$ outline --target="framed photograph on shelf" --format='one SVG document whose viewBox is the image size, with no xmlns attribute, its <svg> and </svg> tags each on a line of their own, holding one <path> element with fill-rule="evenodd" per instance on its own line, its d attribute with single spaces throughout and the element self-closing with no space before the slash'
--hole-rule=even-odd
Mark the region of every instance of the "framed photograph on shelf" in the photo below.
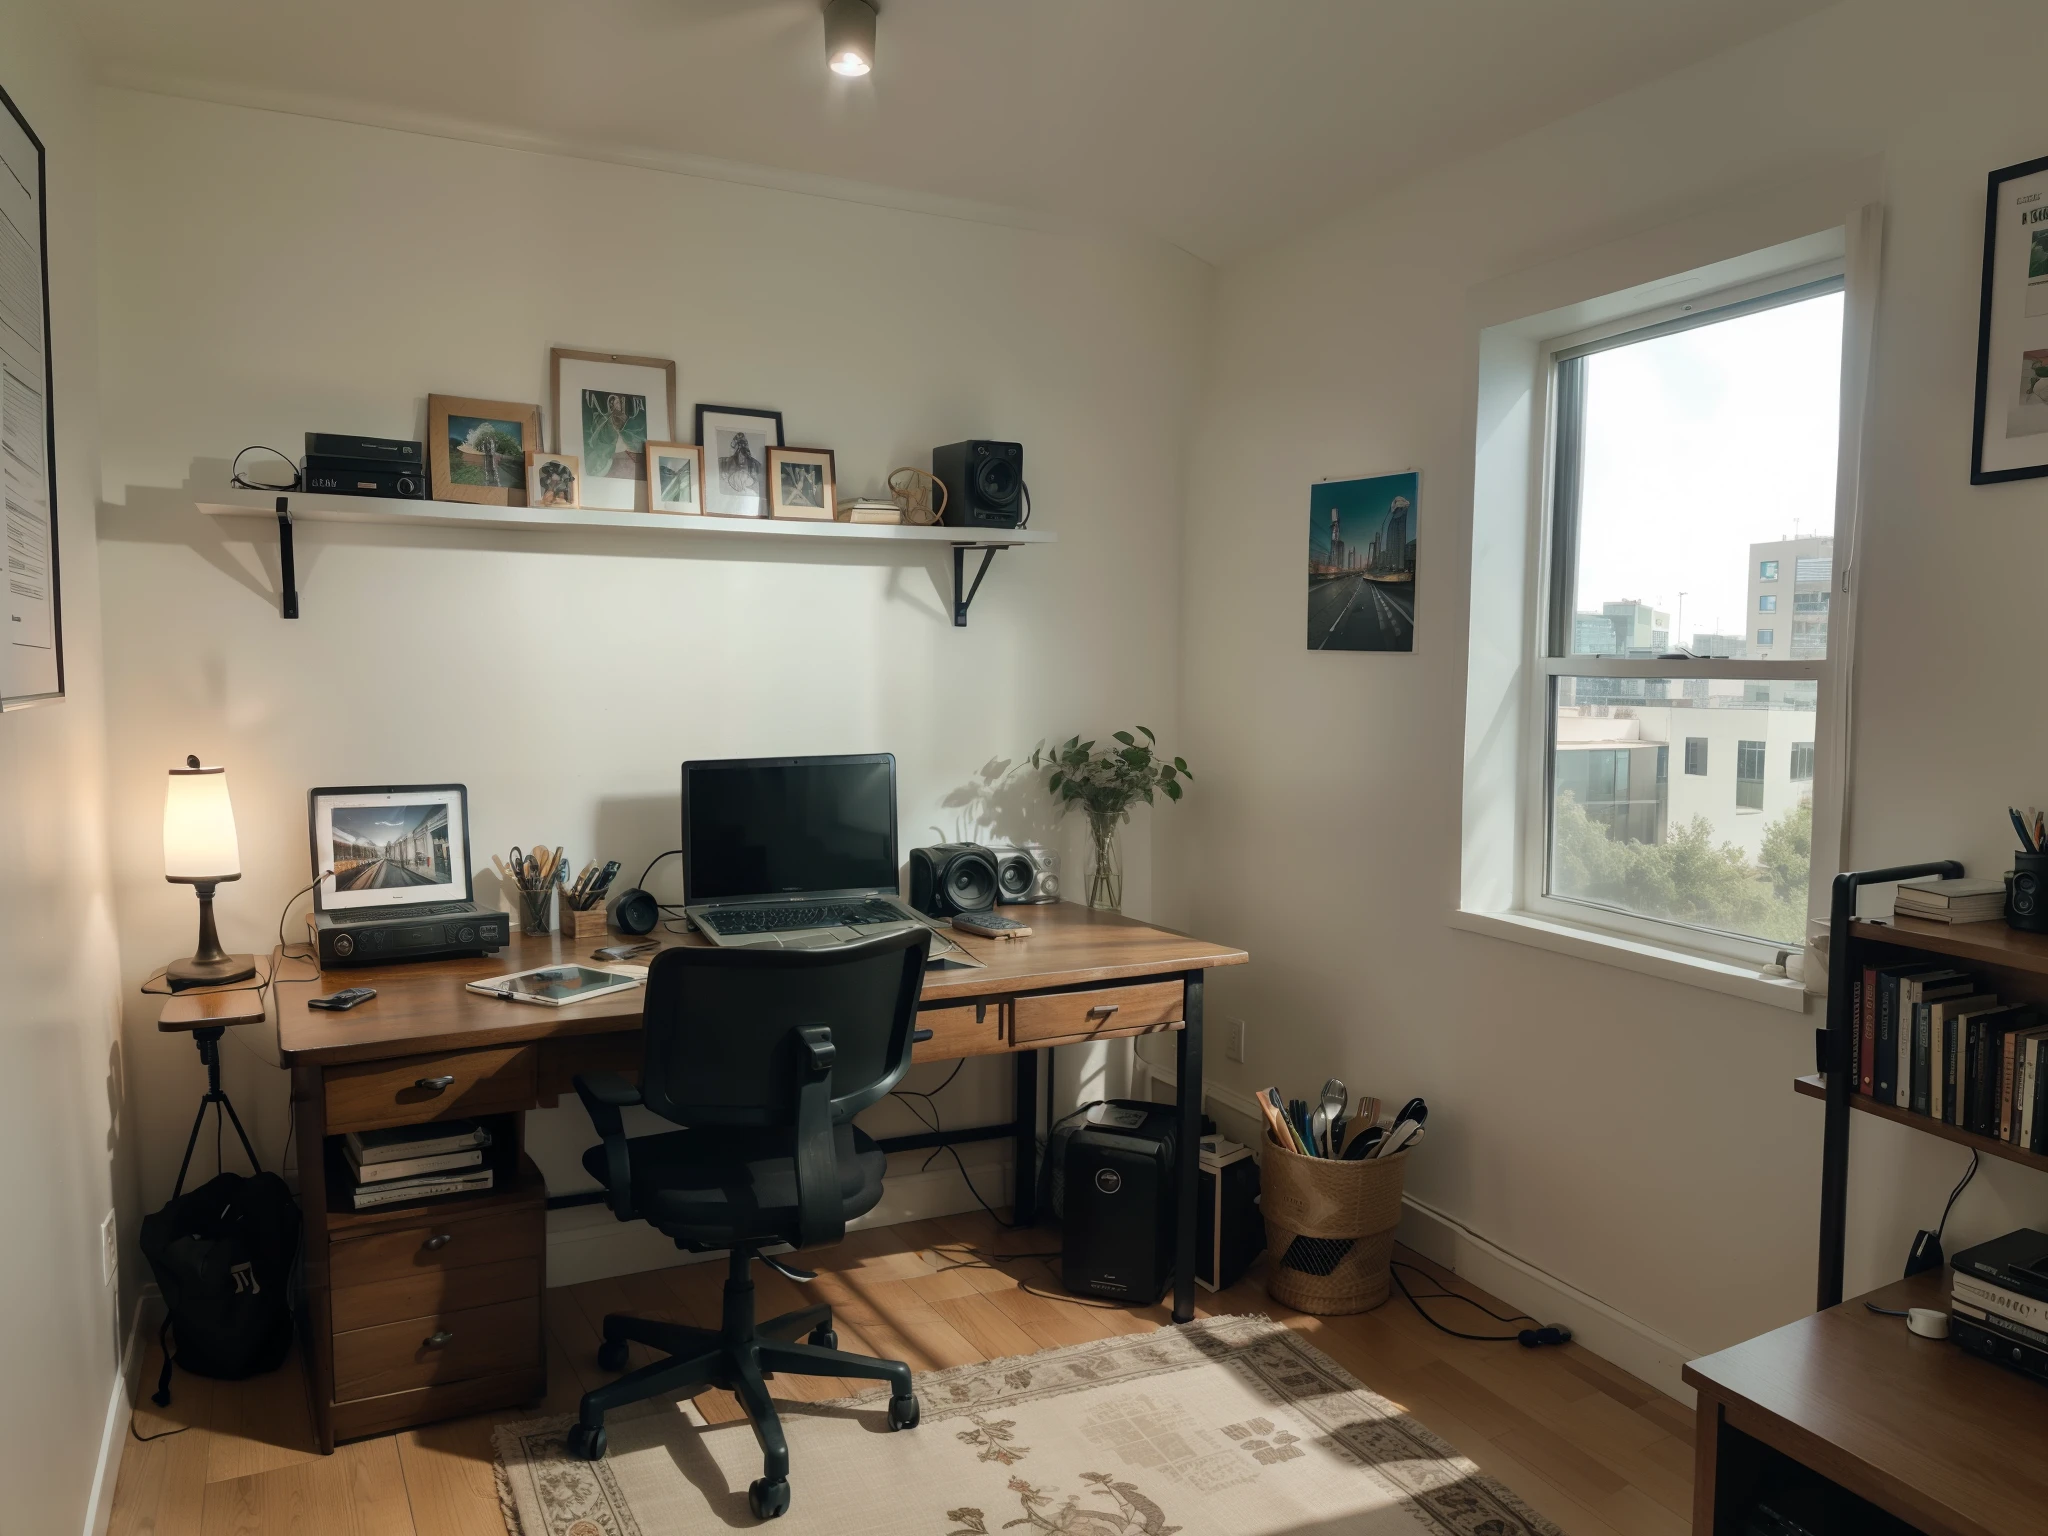
<svg viewBox="0 0 2048 1536">
<path fill-rule="evenodd" d="M 654 512 L 691 515 L 703 513 L 703 451 L 700 445 L 671 443 L 649 443 L 646 448 L 648 481 L 651 495 L 651 508 Z"/>
<path fill-rule="evenodd" d="M 717 515 L 760 518 L 769 515 L 766 451 L 783 443 L 783 425 L 781 412 L 700 404 L 696 408 L 696 437 L 706 456 L 705 512 Z"/>
<path fill-rule="evenodd" d="M 535 507 L 572 508 L 578 506 L 579 460 L 574 456 L 555 453 L 529 451 L 526 455 L 528 505 Z"/>
<path fill-rule="evenodd" d="M 833 520 L 836 507 L 835 458 L 832 450 L 770 446 L 765 453 L 770 497 L 770 515 L 777 518 Z"/>
<path fill-rule="evenodd" d="M 1986 484 L 2048 475 L 2048 157 L 1991 172 L 1988 177 L 1971 483 Z"/>
<path fill-rule="evenodd" d="M 580 506 L 626 511 L 650 511 L 645 452 L 647 444 L 675 438 L 676 364 L 670 360 L 554 347 L 550 352 L 550 389 L 556 453 L 575 456 L 581 464 Z"/>
<path fill-rule="evenodd" d="M 432 499 L 498 506 L 526 506 L 526 453 L 543 449 L 540 408 L 536 405 L 437 395 L 428 396 L 427 446 Z"/>
</svg>

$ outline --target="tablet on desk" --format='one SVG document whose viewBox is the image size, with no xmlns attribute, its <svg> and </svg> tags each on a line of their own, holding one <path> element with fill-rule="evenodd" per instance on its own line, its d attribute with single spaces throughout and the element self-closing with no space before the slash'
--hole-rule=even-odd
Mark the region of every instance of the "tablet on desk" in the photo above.
<svg viewBox="0 0 2048 1536">
<path fill-rule="evenodd" d="M 645 978 L 574 964 L 548 966 L 467 983 L 468 990 L 508 1000 L 558 1007 L 581 1002 L 641 985 Z"/>
</svg>

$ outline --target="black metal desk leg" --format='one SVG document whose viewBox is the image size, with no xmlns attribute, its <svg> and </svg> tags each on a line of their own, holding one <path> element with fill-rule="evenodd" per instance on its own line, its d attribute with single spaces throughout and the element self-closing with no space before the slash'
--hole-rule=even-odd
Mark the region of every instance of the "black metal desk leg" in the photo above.
<svg viewBox="0 0 2048 1536">
<path fill-rule="evenodd" d="M 1199 1154 L 1202 1120 L 1202 1049 L 1204 973 L 1198 970 L 1185 973 L 1184 1028 L 1177 1033 L 1176 1075 L 1179 1159 L 1175 1235 L 1174 1323 L 1188 1322 L 1194 1317 Z"/>
<path fill-rule="evenodd" d="M 1038 1051 L 1024 1050 L 1013 1053 L 1015 1063 L 1014 1184 L 1012 1220 L 1019 1226 L 1029 1225 L 1036 1220 L 1036 1132 L 1038 1116 Z"/>
</svg>

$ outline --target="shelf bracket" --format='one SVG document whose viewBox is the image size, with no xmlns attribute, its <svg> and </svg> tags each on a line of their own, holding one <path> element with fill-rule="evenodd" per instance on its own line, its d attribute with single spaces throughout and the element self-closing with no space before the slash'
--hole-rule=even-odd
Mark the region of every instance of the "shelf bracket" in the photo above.
<svg viewBox="0 0 2048 1536">
<path fill-rule="evenodd" d="M 1013 546 L 1005 545 L 970 545 L 955 543 L 953 547 L 954 599 L 953 620 L 955 627 L 966 627 L 970 607 L 996 552 Z M 964 564 L 966 553 L 971 548 L 981 548 L 982 559 L 971 585 L 965 582 Z"/>
<path fill-rule="evenodd" d="M 280 601 L 281 617 L 288 620 L 296 620 L 299 616 L 299 598 L 296 584 L 293 533 L 293 523 L 288 497 L 280 495 L 276 501 L 276 514 L 278 523 L 281 589 Z"/>
</svg>

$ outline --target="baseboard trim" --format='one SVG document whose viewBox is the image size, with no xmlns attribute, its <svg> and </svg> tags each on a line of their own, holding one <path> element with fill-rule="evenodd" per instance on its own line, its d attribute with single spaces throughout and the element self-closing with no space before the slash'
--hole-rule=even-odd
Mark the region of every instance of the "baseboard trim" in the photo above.
<svg viewBox="0 0 2048 1536">
<path fill-rule="evenodd" d="M 1576 1342 L 1690 1408 L 1696 1395 L 1681 1379 L 1682 1366 L 1700 1353 L 1487 1240 L 1456 1219 L 1407 1194 L 1398 1238 L 1401 1242 L 1485 1290 L 1545 1322 L 1560 1322 L 1571 1328 Z"/>
<path fill-rule="evenodd" d="M 552 1210 L 547 1215 L 547 1284 L 552 1287 L 711 1260 L 723 1261 L 723 1254 L 688 1254 L 645 1222 L 621 1222 L 602 1204 Z M 882 1201 L 873 1211 L 849 1224 L 850 1231 L 962 1213 L 979 1208 L 975 1192 L 999 1209 L 1008 1205 L 1013 1161 L 1008 1146 L 992 1143 L 961 1149 L 974 1182 L 972 1190 L 951 1158 L 924 1171 L 915 1167 L 923 1154 L 904 1154 L 909 1170 L 886 1175 Z"/>
<path fill-rule="evenodd" d="M 110 1524 L 113 1497 L 128 1439 L 128 1420 L 139 1386 L 139 1377 L 148 1330 L 161 1306 L 160 1296 L 153 1284 L 145 1286 L 134 1309 L 107 1407 L 83 1528 L 83 1536 L 106 1536 Z"/>
</svg>

